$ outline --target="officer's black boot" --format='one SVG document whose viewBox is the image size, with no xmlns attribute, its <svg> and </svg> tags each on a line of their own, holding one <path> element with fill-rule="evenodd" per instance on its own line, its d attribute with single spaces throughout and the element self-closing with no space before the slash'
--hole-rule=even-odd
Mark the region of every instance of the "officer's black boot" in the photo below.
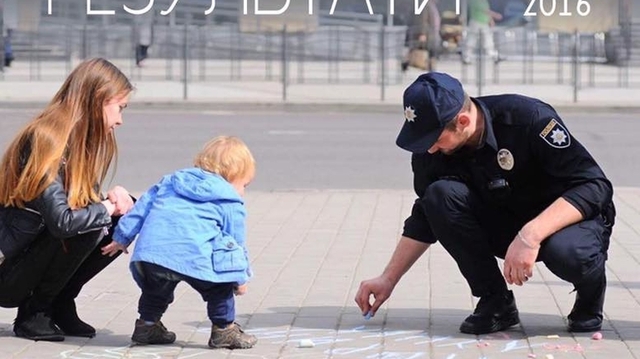
<svg viewBox="0 0 640 359">
<path fill-rule="evenodd" d="M 597 331 L 601 329 L 603 318 L 603 307 L 606 288 L 606 275 L 603 273 L 600 281 L 583 284 L 576 286 L 576 298 L 575 303 L 571 312 L 568 316 L 568 332 L 588 332 Z"/>
<path fill-rule="evenodd" d="M 461 333 L 474 334 L 486 334 L 504 330 L 514 325 L 519 324 L 519 318 L 517 309 L 512 291 L 509 290 L 501 293 L 482 296 L 479 301 L 473 314 L 467 317 L 460 327 Z"/>
</svg>

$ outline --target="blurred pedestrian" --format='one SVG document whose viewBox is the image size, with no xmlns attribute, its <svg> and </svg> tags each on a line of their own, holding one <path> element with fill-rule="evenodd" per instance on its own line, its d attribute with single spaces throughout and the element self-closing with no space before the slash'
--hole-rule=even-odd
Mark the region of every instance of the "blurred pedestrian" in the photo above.
<svg viewBox="0 0 640 359">
<path fill-rule="evenodd" d="M 437 0 L 430 0 L 421 13 L 415 15 L 415 9 L 411 8 L 411 13 L 408 18 L 407 29 L 405 41 L 405 45 L 408 49 L 407 53 L 401 65 L 402 70 L 406 71 L 410 66 L 429 71 L 434 71 L 436 63 L 441 51 L 442 41 L 440 33 L 441 17 L 437 5 Z"/>
<path fill-rule="evenodd" d="M 497 64 L 501 59 L 495 45 L 493 34 L 493 28 L 495 25 L 495 21 L 499 21 L 502 17 L 499 13 L 492 11 L 488 0 L 469 0 L 468 5 L 468 15 L 467 34 L 464 49 L 462 55 L 462 62 L 468 65 L 471 61 L 471 55 L 476 48 L 480 47 L 485 55 L 489 57 Z"/>
<path fill-rule="evenodd" d="M 4 0 L 3 18 L 3 22 L 2 35 L 4 39 L 4 66 L 10 67 L 15 58 L 14 55 L 12 46 L 13 34 L 18 24 L 17 4 L 17 0 Z"/>
<path fill-rule="evenodd" d="M 144 66 L 144 62 L 148 57 L 148 53 L 149 49 L 152 44 L 153 40 L 153 27 L 154 15 L 152 9 L 148 13 L 141 15 L 136 16 L 136 20 L 138 21 L 136 25 L 137 35 L 137 41 L 135 53 L 136 61 L 136 65 L 140 67 Z"/>
</svg>

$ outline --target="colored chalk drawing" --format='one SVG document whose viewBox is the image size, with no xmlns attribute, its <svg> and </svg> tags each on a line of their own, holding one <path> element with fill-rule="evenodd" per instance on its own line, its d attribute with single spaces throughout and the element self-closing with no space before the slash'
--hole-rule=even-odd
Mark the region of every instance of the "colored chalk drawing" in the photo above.
<svg viewBox="0 0 640 359">
<path fill-rule="evenodd" d="M 470 349 L 476 351 L 480 359 L 487 359 L 489 354 L 482 353 L 482 349 L 492 346 L 492 351 L 504 353 L 509 352 L 525 357 L 536 347 L 543 351 L 557 350 L 568 351 L 583 351 L 583 347 L 564 345 L 551 345 L 547 343 L 529 343 L 526 339 L 514 340 L 505 333 L 495 333 L 477 340 L 475 339 L 433 335 L 423 331 L 406 331 L 402 330 L 386 331 L 378 327 L 360 326 L 344 330 L 296 328 L 287 329 L 279 328 L 257 328 L 246 331 L 257 336 L 260 344 L 279 345 L 289 349 L 278 354 L 253 354 L 249 352 L 234 352 L 233 356 L 262 359 L 284 358 L 295 359 L 310 353 L 316 359 L 319 354 L 334 358 L 345 357 L 371 359 L 411 359 L 428 358 L 430 350 L 434 348 L 448 352 L 445 359 L 455 359 L 458 355 L 468 357 Z M 166 358 L 185 359 L 211 357 L 213 353 L 226 357 L 225 351 L 211 351 L 201 347 L 196 349 L 187 347 L 182 347 L 179 340 L 176 344 L 169 346 L 126 346 L 101 350 L 87 347 L 61 352 L 59 358 L 70 359 L 162 359 Z M 385 343 L 400 343 L 403 347 L 403 351 L 385 350 Z M 301 339 L 311 340 L 314 344 L 314 348 L 297 348 Z M 209 328 L 205 327 L 198 329 L 198 333 L 209 334 Z M 189 345 L 206 345 L 206 343 L 195 343 L 191 341 Z M 371 342 L 378 338 L 380 342 Z"/>
</svg>

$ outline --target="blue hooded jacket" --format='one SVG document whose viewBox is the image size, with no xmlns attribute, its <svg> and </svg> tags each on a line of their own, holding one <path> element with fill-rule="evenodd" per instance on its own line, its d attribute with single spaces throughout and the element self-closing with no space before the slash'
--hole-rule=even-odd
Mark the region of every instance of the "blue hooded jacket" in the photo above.
<svg viewBox="0 0 640 359">
<path fill-rule="evenodd" d="M 249 260 L 245 244 L 245 221 L 246 213 L 243 200 L 231 184 L 219 175 L 196 168 L 187 168 L 163 177 L 161 181 L 141 196 L 132 210 L 121 218 L 114 232 L 113 240 L 127 247 L 138 235 L 131 262 L 142 261 L 156 264 L 193 278 L 216 283 L 236 282 L 243 285 L 251 275 Z"/>
</svg>

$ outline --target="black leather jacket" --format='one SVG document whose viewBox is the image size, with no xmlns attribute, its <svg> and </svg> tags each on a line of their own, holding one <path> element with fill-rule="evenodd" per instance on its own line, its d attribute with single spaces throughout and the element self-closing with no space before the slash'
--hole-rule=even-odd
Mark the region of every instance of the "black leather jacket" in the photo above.
<svg viewBox="0 0 640 359">
<path fill-rule="evenodd" d="M 111 225 L 111 218 L 106 208 L 100 203 L 95 203 L 73 211 L 69 206 L 66 192 L 64 188 L 64 173 L 61 169 L 57 178 L 35 199 L 25 204 L 26 208 L 6 207 L 0 207 L 0 250 L 5 258 L 11 258 L 24 251 L 35 238 L 46 229 L 52 237 L 60 239 L 71 238 L 80 234 L 103 229 Z M 29 141 L 21 152 L 20 163 L 24 166 L 31 154 L 31 146 Z"/>
<path fill-rule="evenodd" d="M 0 250 L 6 258 L 10 258 L 20 253 L 45 229 L 50 233 L 52 237 L 62 239 L 74 237 L 80 234 L 103 229 L 111 225 L 111 218 L 105 206 L 100 203 L 94 203 L 80 209 L 72 210 L 69 206 L 67 199 L 67 194 L 63 186 L 62 179 L 60 176 L 45 189 L 42 194 L 32 201 L 28 202 L 25 209 L 8 207 L 0 209 Z"/>
<path fill-rule="evenodd" d="M 105 206 L 100 203 L 96 203 L 90 204 L 86 207 L 74 210 L 69 207 L 67 199 L 67 194 L 63 187 L 62 181 L 59 176 L 53 183 L 49 185 L 41 195 L 34 200 L 28 203 L 27 207 L 35 209 L 41 214 L 47 229 L 55 238 L 69 238 L 84 233 L 101 229 L 111 225 L 111 218 Z"/>
</svg>

